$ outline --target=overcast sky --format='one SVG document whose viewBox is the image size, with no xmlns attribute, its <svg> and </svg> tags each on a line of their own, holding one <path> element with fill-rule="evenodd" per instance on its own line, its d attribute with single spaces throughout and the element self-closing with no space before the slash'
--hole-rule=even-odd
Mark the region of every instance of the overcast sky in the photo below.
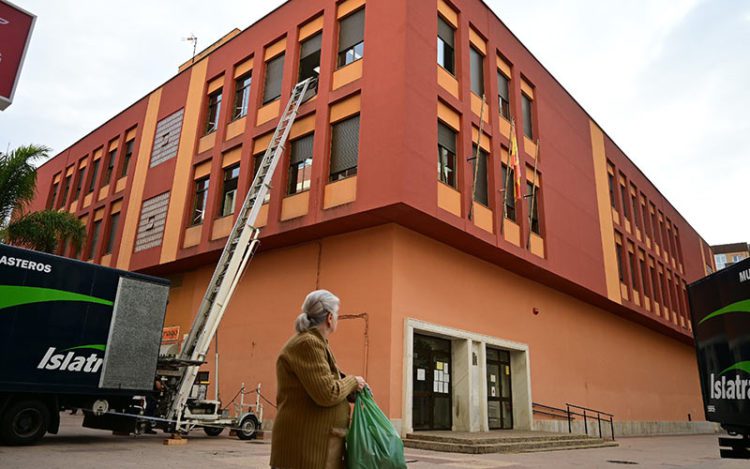
<svg viewBox="0 0 750 469">
<path fill-rule="evenodd" d="M 750 241 L 750 217 L 744 199 L 750 179 L 750 0 L 486 0 L 496 13 L 570 92 L 710 244 Z M 182 62 L 190 58 L 193 47 L 182 39 L 193 33 L 199 38 L 199 51 L 236 26 L 243 29 L 279 5 L 282 1 L 215 0 L 209 3 L 196 0 L 127 1 L 75 0 L 12 0 L 39 16 L 13 106 L 0 113 L 0 149 L 34 142 L 51 146 L 56 154 L 173 76 Z M 376 0 L 381 1 L 434 1 L 430 0 Z"/>
</svg>

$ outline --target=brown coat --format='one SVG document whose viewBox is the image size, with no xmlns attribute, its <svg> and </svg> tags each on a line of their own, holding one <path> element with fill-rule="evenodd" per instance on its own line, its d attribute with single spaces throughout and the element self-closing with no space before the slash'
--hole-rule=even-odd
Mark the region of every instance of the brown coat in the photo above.
<svg viewBox="0 0 750 469">
<path fill-rule="evenodd" d="M 326 467 L 331 437 L 338 429 L 347 429 L 350 409 L 346 397 L 357 388 L 357 381 L 352 375 L 340 380 L 340 374 L 327 342 L 315 328 L 298 334 L 290 339 L 282 350 L 276 364 L 278 385 L 277 398 L 278 409 L 272 432 L 271 467 L 283 469 L 322 469 Z"/>
</svg>

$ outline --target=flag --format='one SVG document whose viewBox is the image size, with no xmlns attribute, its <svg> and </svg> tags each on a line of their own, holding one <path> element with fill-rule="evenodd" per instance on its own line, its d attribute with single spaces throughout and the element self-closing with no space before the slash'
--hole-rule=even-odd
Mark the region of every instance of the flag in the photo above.
<svg viewBox="0 0 750 469">
<path fill-rule="evenodd" d="M 517 200 L 522 198 L 521 178 L 518 145 L 516 134 L 515 120 L 513 118 L 511 121 L 510 150 L 510 154 L 511 166 L 514 172 L 514 198 Z"/>
</svg>

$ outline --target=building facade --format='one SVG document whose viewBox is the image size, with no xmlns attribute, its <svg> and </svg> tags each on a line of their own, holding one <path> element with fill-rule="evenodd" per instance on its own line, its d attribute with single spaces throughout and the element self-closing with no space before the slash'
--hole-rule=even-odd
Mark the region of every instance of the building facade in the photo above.
<svg viewBox="0 0 750 469">
<path fill-rule="evenodd" d="M 327 288 L 342 298 L 342 319 L 331 341 L 341 369 L 366 376 L 381 407 L 403 433 L 423 429 L 464 430 L 555 428 L 534 404 L 562 407 L 568 402 L 612 412 L 622 431 L 635 431 L 645 421 L 667 430 L 703 417 L 685 286 L 714 268 L 710 247 L 568 93 L 481 0 L 394 2 L 382 0 L 291 0 L 243 32 L 233 32 L 189 63 L 174 77 L 39 168 L 38 195 L 31 209 L 48 207 L 73 212 L 88 225 L 89 239 L 80 253 L 61 245 L 61 253 L 105 265 L 165 276 L 173 281 L 166 323 L 177 337 L 187 332 L 243 198 L 295 82 L 319 72 L 319 87 L 302 107 L 257 225 L 262 226 L 262 248 L 240 283 L 219 330 L 221 397 L 230 398 L 242 384 L 262 383 L 265 395 L 275 396 L 275 357 L 291 333 L 304 295 L 317 288 Z M 517 134 L 520 164 L 510 163 L 511 129 Z M 272 426 L 273 409 L 267 408 L 267 425 Z M 214 376 L 213 360 L 205 369 Z"/>
<path fill-rule="evenodd" d="M 734 243 L 730 244 L 718 245 L 711 246 L 711 248 L 714 258 L 716 269 L 720 270 L 750 257 L 750 246 L 746 243 Z"/>
</svg>

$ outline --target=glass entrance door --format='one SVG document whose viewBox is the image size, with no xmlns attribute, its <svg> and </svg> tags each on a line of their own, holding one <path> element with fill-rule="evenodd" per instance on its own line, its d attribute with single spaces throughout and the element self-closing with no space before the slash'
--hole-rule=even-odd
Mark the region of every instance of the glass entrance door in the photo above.
<svg viewBox="0 0 750 469">
<path fill-rule="evenodd" d="M 510 355 L 508 351 L 486 348 L 487 364 L 487 391 L 489 426 L 490 429 L 513 429 Z"/>
<path fill-rule="evenodd" d="M 449 340 L 415 334 L 414 339 L 413 364 L 413 429 L 418 430 L 452 430 L 451 356 L 451 344 Z"/>
</svg>

